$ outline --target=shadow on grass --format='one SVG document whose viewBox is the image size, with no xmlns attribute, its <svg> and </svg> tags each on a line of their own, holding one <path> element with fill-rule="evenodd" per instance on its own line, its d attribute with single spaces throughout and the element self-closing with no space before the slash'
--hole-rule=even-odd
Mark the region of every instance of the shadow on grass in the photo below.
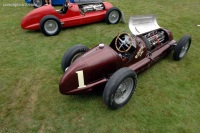
<svg viewBox="0 0 200 133">
<path fill-rule="evenodd" d="M 29 34 L 34 34 L 32 35 L 37 34 L 42 34 L 43 35 L 41 31 L 39 30 L 24 30 L 24 33 Z"/>
<path fill-rule="evenodd" d="M 101 86 L 97 87 L 93 90 L 90 92 L 84 94 L 70 95 L 66 95 L 68 96 L 64 99 L 67 99 L 74 102 L 83 103 L 90 102 L 95 100 L 96 102 L 96 100 L 99 101 L 96 99 L 101 99 L 103 98 L 103 94 L 104 86 Z M 102 100 L 101 101 L 102 103 Z"/>
</svg>

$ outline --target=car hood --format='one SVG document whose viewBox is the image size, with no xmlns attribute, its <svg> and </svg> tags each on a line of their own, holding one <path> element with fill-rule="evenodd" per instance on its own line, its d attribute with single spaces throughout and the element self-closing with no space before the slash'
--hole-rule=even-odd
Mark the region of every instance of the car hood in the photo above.
<svg viewBox="0 0 200 133">
<path fill-rule="evenodd" d="M 60 82 L 60 92 L 64 94 L 70 94 L 70 92 L 74 92 L 74 90 L 84 90 L 91 89 L 89 86 L 94 83 L 106 78 L 107 78 L 113 73 L 120 68 L 122 64 L 121 59 L 117 53 L 110 47 L 108 45 L 104 45 L 104 47 L 98 47 L 100 46 L 95 47 L 84 54 L 80 57 L 74 62 L 71 65 L 67 70 L 63 76 Z M 85 87 L 80 88 L 78 76 L 77 72 L 83 72 L 83 79 Z"/>
<path fill-rule="evenodd" d="M 154 15 L 136 15 L 138 16 L 134 16 L 130 17 L 129 22 L 129 28 L 133 35 L 135 35 L 135 36 L 139 35 L 155 30 L 160 28 L 160 27 L 157 22 L 156 16 Z"/>
<path fill-rule="evenodd" d="M 35 9 L 31 11 L 26 15 L 25 15 L 21 21 L 21 27 L 24 29 L 30 30 L 34 30 L 39 29 L 39 25 L 40 21 L 44 16 L 48 15 L 52 15 L 57 16 L 58 13 L 57 13 L 51 5 L 46 5 Z"/>
</svg>

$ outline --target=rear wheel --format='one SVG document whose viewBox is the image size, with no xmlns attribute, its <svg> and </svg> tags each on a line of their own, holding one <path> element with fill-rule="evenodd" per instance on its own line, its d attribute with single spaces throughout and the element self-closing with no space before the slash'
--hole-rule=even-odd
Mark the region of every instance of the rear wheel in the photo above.
<svg viewBox="0 0 200 133">
<path fill-rule="evenodd" d="M 132 96 L 133 93 L 136 88 L 137 80 L 137 76 L 135 72 L 128 68 L 121 68 L 111 76 L 106 85 L 103 94 L 103 100 L 106 105 L 110 108 L 113 109 L 117 109 L 122 107 L 129 101 Z"/>
<path fill-rule="evenodd" d="M 111 24 L 117 24 L 120 20 L 122 15 L 121 11 L 117 8 L 115 7 L 110 8 L 108 11 L 107 11 L 105 19 L 106 23 Z"/>
<path fill-rule="evenodd" d="M 191 44 L 191 37 L 188 35 L 184 35 L 178 42 L 176 46 L 175 47 L 173 57 L 173 59 L 177 61 L 182 59 L 185 55 L 189 49 Z"/>
<path fill-rule="evenodd" d="M 40 22 L 40 29 L 44 35 L 49 36 L 53 36 L 59 34 L 59 33 L 61 30 L 61 24 L 60 20 L 56 17 L 51 15 L 46 15 L 48 16 L 43 17 L 41 21 Z"/>
<path fill-rule="evenodd" d="M 81 44 L 76 44 L 78 45 L 75 45 L 69 49 L 67 50 L 62 59 L 61 66 L 63 72 L 65 72 L 66 68 L 67 68 L 79 57 L 88 50 L 88 47 L 85 46 Z"/>
<path fill-rule="evenodd" d="M 44 0 L 33 0 L 33 4 L 35 8 L 36 8 L 40 7 L 44 5 Z"/>
</svg>

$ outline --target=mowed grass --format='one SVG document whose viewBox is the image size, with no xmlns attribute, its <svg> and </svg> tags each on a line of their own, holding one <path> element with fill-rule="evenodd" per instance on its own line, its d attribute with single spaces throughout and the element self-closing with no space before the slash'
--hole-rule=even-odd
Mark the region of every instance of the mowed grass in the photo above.
<svg viewBox="0 0 200 133">
<path fill-rule="evenodd" d="M 40 32 L 22 30 L 20 26 L 20 22 L 24 15 L 25 15 L 34 8 L 26 6 L 8 7 L 3 4 L 16 3 L 23 4 L 24 0 L 1 0 L 0 3 L 0 98 L 0 132 L 17 132 L 21 133 L 26 132 L 37 132 L 41 133 L 46 132 L 86 133 L 91 132 L 125 132 L 130 133 L 141 132 L 164 133 L 162 132 L 198 133 L 200 130 L 200 67 L 200 27 L 196 26 L 200 24 L 200 0 L 188 0 L 183 2 L 182 0 L 128 0 L 124 1 L 120 0 L 107 0 L 115 6 L 120 8 L 124 13 L 127 22 L 130 16 L 134 15 L 151 14 L 157 14 L 159 25 L 172 31 L 175 40 L 179 40 L 184 34 L 189 34 L 192 38 L 192 44 L 190 49 L 186 56 L 179 62 L 173 61 L 171 54 L 149 69 L 138 76 L 138 86 L 132 98 L 127 105 L 120 109 L 114 111 L 107 108 L 104 104 L 102 98 L 102 94 L 95 93 L 86 95 L 70 96 L 61 95 L 58 89 L 59 81 L 63 74 L 60 66 L 62 56 L 67 49 L 75 44 L 83 43 L 90 48 L 100 43 L 109 44 L 116 35 L 124 31 L 130 33 L 127 23 L 126 24 L 120 23 L 116 25 L 108 25 L 103 22 L 71 28 L 64 29 L 58 36 L 50 37 L 46 37 Z"/>
</svg>

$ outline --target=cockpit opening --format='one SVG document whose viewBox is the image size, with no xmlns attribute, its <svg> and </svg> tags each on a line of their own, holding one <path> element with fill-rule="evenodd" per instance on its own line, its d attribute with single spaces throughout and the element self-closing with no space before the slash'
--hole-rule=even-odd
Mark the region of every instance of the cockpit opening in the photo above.
<svg viewBox="0 0 200 133">
<path fill-rule="evenodd" d="M 124 62 L 128 62 L 133 56 L 135 52 L 137 45 L 137 43 L 136 38 L 131 35 L 127 33 L 121 33 L 123 34 L 118 34 L 113 40 L 110 45 L 110 47 L 114 49 L 118 54 Z"/>
</svg>

